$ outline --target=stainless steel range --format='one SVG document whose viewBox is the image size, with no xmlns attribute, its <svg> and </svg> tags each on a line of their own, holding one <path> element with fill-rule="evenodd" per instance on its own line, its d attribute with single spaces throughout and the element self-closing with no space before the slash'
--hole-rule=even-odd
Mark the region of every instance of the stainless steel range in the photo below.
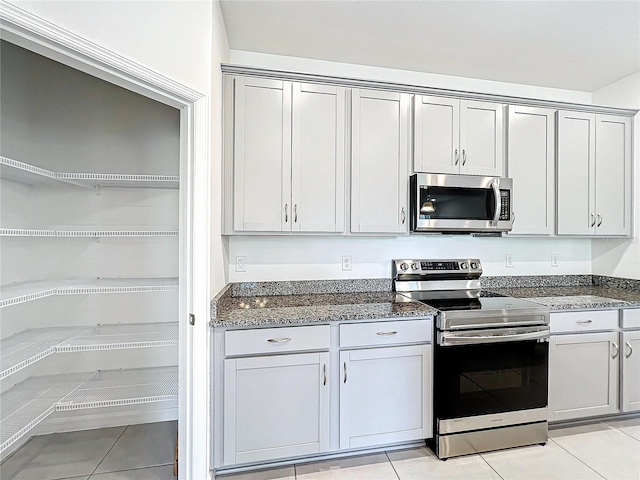
<svg viewBox="0 0 640 480">
<path fill-rule="evenodd" d="M 394 289 L 397 293 L 397 301 L 418 300 L 437 309 L 434 356 L 434 438 L 432 448 L 440 459 L 467 454 L 546 442 L 548 433 L 547 422 L 549 330 L 549 308 L 519 299 L 490 294 L 481 290 L 482 265 L 479 259 L 417 260 L 393 260 L 392 268 Z"/>
</svg>

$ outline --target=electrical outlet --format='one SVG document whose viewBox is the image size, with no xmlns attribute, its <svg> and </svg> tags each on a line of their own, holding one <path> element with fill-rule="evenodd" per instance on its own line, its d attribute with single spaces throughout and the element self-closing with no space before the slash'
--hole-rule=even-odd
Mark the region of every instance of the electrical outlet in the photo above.
<svg viewBox="0 0 640 480">
<path fill-rule="evenodd" d="M 237 256 L 236 259 L 236 272 L 246 272 L 247 266 L 247 257 L 245 256 Z"/>
<path fill-rule="evenodd" d="M 552 254 L 551 257 L 551 266 L 554 267 L 559 267 L 559 258 L 558 254 Z"/>
<path fill-rule="evenodd" d="M 342 259 L 342 270 L 345 271 L 351 271 L 352 269 L 352 260 L 351 256 L 343 256 Z"/>
<path fill-rule="evenodd" d="M 513 254 L 506 254 L 506 268 L 512 268 L 514 267 L 513 258 Z"/>
</svg>

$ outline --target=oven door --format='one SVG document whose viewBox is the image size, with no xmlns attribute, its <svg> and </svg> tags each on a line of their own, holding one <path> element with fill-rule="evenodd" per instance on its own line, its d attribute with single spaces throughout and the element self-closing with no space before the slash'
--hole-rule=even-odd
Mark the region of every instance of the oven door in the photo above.
<svg viewBox="0 0 640 480">
<path fill-rule="evenodd" d="M 507 178 L 455 175 L 415 174 L 410 178 L 411 202 L 411 230 L 415 232 L 493 232 L 510 231 L 513 224 L 511 209 L 511 194 L 512 180 Z"/>
<path fill-rule="evenodd" d="M 521 423 L 527 422 L 527 413 L 513 415 L 513 412 L 535 410 L 546 417 L 548 393 L 548 378 L 549 326 L 503 329 L 490 329 L 439 333 L 434 355 L 434 417 L 439 422 L 470 417 L 481 417 L 488 420 L 494 426 L 504 418 L 522 417 Z"/>
</svg>

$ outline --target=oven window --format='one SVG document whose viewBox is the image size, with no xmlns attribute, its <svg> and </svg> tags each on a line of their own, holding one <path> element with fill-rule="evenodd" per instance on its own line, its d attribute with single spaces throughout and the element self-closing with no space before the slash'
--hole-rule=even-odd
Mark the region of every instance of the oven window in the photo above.
<svg viewBox="0 0 640 480">
<path fill-rule="evenodd" d="M 419 219 L 453 219 L 476 220 L 492 220 L 495 210 L 495 197 L 492 189 L 482 188 L 431 187 L 420 187 Z"/>
<path fill-rule="evenodd" d="M 459 346 L 437 347 L 435 351 L 434 384 L 434 409 L 436 419 L 448 419 L 513 411 L 535 408 L 543 408 L 547 406 L 548 358 L 548 343 L 540 343 L 536 341 L 523 341 Z"/>
</svg>

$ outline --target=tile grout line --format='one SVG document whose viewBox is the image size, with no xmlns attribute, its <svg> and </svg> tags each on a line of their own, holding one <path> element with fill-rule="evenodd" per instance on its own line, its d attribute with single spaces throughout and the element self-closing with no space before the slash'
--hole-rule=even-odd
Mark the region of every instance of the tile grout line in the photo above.
<svg viewBox="0 0 640 480">
<path fill-rule="evenodd" d="M 384 452 L 398 480 L 401 480 L 399 475 L 395 468 L 395 467 L 389 456 L 387 451 Z"/>
<path fill-rule="evenodd" d="M 103 457 L 98 463 L 89 476 L 88 479 L 90 479 L 93 475 L 97 469 L 117 443 L 124 434 L 125 432 L 129 427 L 129 425 L 127 425 L 123 430 L 116 440 Z"/>
<path fill-rule="evenodd" d="M 5 459 L 0 462 L 0 466 L 4 465 L 6 463 L 15 455 L 21 450 L 27 446 L 35 437 L 36 436 L 31 436 L 25 443 L 6 457 Z"/>
<path fill-rule="evenodd" d="M 156 465 L 152 466 L 134 467 L 121 470 L 117 470 L 108 472 L 97 473 L 99 474 L 92 473 L 89 479 L 93 476 L 96 475 L 110 475 L 114 473 L 119 473 L 131 471 L 143 470 L 156 468 L 170 466 L 174 464 L 172 463 L 168 463 L 164 464 Z M 73 478 L 75 477 L 70 477 Z"/>
<path fill-rule="evenodd" d="M 595 473 L 602 478 L 606 480 L 607 480 L 606 477 L 596 470 L 591 466 L 575 455 L 570 451 L 561 445 L 560 443 L 556 442 L 551 438 L 549 438 L 549 440 L 566 452 L 572 456 L 577 460 Z"/>
<path fill-rule="evenodd" d="M 505 480 L 493 466 L 487 459 L 485 459 L 482 453 L 478 453 L 479 457 L 495 472 L 501 480 Z M 483 452 L 486 453 L 488 452 Z"/>
<path fill-rule="evenodd" d="M 613 428 L 630 437 L 636 441 L 640 442 L 640 439 L 637 438 L 623 430 L 619 427 L 617 427 L 605 421 L 604 423 L 605 423 Z"/>
</svg>

